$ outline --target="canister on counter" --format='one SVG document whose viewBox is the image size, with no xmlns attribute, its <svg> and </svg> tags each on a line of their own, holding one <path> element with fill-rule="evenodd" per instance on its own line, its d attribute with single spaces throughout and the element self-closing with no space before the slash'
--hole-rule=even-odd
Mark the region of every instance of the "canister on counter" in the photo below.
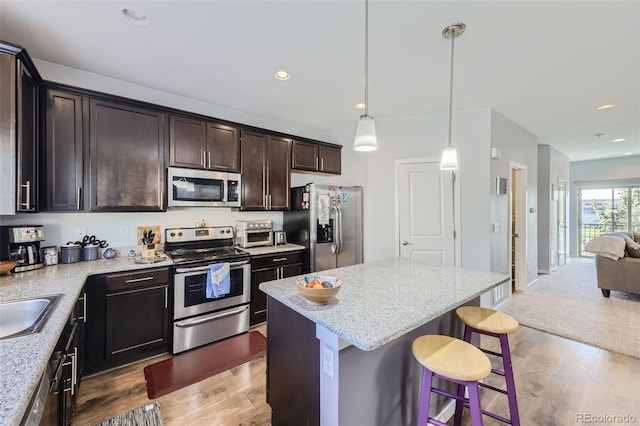
<svg viewBox="0 0 640 426">
<path fill-rule="evenodd" d="M 46 247 L 42 247 L 42 251 L 45 265 L 54 265 L 58 264 L 58 247 L 56 246 L 50 246 Z"/>
</svg>

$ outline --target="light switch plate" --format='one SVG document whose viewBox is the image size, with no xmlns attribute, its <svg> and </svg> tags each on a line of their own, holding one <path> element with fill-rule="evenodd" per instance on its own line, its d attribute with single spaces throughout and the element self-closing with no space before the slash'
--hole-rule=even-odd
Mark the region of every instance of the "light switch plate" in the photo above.
<svg viewBox="0 0 640 426">
<path fill-rule="evenodd" d="M 329 377 L 334 378 L 334 353 L 332 349 L 324 345 L 322 347 L 322 360 L 323 372 L 329 376 Z"/>
</svg>

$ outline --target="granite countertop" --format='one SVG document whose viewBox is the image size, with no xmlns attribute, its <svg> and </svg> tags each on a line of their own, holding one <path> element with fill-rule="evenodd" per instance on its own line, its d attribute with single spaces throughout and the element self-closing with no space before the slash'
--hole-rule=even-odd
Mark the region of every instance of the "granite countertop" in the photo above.
<svg viewBox="0 0 640 426">
<path fill-rule="evenodd" d="M 42 330 L 38 333 L 0 341 L 0 425 L 18 425 L 26 411 L 32 395 L 46 368 L 50 356 L 74 307 L 88 276 L 98 274 L 152 268 L 172 265 L 171 259 L 165 258 L 162 262 L 142 264 L 135 263 L 133 258 L 118 257 L 110 260 L 103 259 L 67 264 L 47 266 L 38 270 L 18 273 L 7 276 L 0 276 L 0 302 L 58 294 L 62 295 Z"/>
<path fill-rule="evenodd" d="M 325 305 L 315 305 L 305 299 L 296 289 L 296 277 L 261 283 L 259 288 L 269 296 L 332 332 L 347 342 L 365 351 L 373 350 L 391 341 L 484 293 L 494 287 L 511 279 L 506 275 L 462 268 L 432 266 L 422 262 L 403 258 L 393 258 L 320 272 L 319 275 L 333 276 L 342 280 L 342 287 L 336 297 Z"/>
<path fill-rule="evenodd" d="M 291 251 L 302 250 L 306 247 L 297 244 L 287 243 L 288 244 L 275 245 L 258 247 L 244 248 L 239 248 L 243 251 L 247 252 L 253 256 L 262 255 L 274 254 Z"/>
</svg>

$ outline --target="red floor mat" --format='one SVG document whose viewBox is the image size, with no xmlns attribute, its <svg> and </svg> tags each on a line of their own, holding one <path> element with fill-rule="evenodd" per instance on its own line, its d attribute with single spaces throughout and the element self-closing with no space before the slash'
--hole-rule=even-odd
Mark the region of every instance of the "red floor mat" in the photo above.
<svg viewBox="0 0 640 426">
<path fill-rule="evenodd" d="M 146 382 L 148 397 L 154 399 L 197 382 L 251 360 L 266 355 L 266 338 L 256 330 L 248 333 L 226 339 L 222 341 L 205 346 L 144 367 L 144 374 Z"/>
</svg>

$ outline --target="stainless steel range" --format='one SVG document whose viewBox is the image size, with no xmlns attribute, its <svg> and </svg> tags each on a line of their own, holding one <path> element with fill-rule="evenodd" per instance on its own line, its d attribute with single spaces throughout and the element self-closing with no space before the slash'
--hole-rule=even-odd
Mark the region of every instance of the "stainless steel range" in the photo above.
<svg viewBox="0 0 640 426">
<path fill-rule="evenodd" d="M 248 331 L 249 323 L 250 283 L 251 279 L 249 254 L 234 248 L 233 227 L 224 225 L 223 227 L 169 228 L 165 230 L 165 252 L 174 261 L 174 300 L 172 353 L 177 353 Z M 230 270 L 230 293 L 217 298 L 206 298 L 207 274 L 210 264 L 229 262 Z"/>
</svg>

